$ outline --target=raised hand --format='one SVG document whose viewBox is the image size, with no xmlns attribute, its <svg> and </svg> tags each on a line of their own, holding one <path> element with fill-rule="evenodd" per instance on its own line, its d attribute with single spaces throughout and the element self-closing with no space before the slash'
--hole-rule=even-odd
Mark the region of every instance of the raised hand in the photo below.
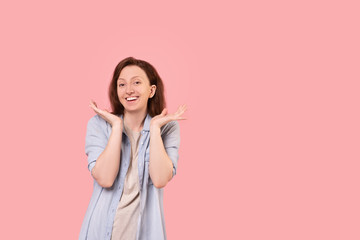
<svg viewBox="0 0 360 240">
<path fill-rule="evenodd" d="M 164 108 L 160 115 L 154 116 L 151 120 L 151 124 L 150 122 L 151 127 L 156 127 L 160 128 L 167 123 L 171 121 L 178 120 L 183 120 L 186 118 L 182 117 L 182 116 L 185 111 L 186 111 L 187 107 L 184 103 L 183 105 L 180 105 L 178 109 L 175 113 L 171 114 L 169 114 L 168 115 L 167 110 L 168 109 Z"/>
<path fill-rule="evenodd" d="M 89 108 L 90 106 L 95 112 L 97 114 L 110 124 L 113 128 L 114 125 L 119 125 L 117 126 L 122 127 L 122 119 L 119 117 L 111 113 L 107 110 L 106 109 L 104 110 L 98 108 L 96 104 L 93 100 L 90 100 Z"/>
</svg>

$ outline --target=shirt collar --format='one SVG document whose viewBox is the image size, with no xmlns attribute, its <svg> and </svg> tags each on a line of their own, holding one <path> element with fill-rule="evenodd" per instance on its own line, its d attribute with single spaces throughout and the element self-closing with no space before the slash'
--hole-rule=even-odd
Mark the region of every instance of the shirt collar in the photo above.
<svg viewBox="0 0 360 240">
<path fill-rule="evenodd" d="M 143 129 L 145 131 L 150 131 L 150 122 L 152 118 L 149 114 L 147 114 L 144 122 Z"/>
<path fill-rule="evenodd" d="M 145 120 L 144 122 L 142 131 L 150 131 L 150 123 L 152 118 L 147 112 L 146 118 L 145 116 Z M 123 114 L 120 115 L 120 116 L 123 121 Z M 124 128 L 123 131 L 124 133 Z"/>
</svg>

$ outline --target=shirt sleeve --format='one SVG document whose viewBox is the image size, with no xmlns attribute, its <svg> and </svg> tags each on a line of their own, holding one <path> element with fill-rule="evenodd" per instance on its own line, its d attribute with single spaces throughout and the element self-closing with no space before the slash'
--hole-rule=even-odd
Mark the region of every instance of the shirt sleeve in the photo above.
<svg viewBox="0 0 360 240">
<path fill-rule="evenodd" d="M 92 169 L 95 165 L 96 161 L 100 155 L 104 150 L 107 144 L 108 140 L 104 130 L 105 130 L 102 126 L 100 117 L 97 114 L 88 121 L 87 127 L 85 143 L 85 152 L 87 156 L 88 166 L 88 168 L 91 174 Z"/>
<path fill-rule="evenodd" d="M 180 127 L 178 122 L 176 121 L 172 121 L 167 124 L 162 135 L 162 139 L 164 144 L 164 147 L 167 153 L 173 164 L 173 176 L 176 174 L 177 166 L 179 155 L 180 135 Z"/>
</svg>

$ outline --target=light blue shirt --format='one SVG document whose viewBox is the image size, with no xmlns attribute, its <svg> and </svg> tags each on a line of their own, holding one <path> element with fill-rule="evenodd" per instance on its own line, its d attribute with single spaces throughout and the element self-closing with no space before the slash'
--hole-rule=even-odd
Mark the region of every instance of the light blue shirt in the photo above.
<svg viewBox="0 0 360 240">
<path fill-rule="evenodd" d="M 123 190 L 125 177 L 130 163 L 131 149 L 130 140 L 123 129 L 119 172 L 112 187 L 106 188 L 101 187 L 94 178 L 93 187 L 93 191 L 80 231 L 79 240 L 111 240 L 112 228 L 117 207 Z M 138 151 L 138 166 L 140 193 L 140 211 L 137 229 L 137 240 L 166 240 L 166 235 L 163 208 L 163 189 L 156 188 L 152 182 L 149 173 L 149 154 L 150 132 L 150 124 L 151 116 L 147 114 L 140 137 Z M 112 129 L 111 125 L 98 115 L 94 115 L 88 122 L 87 127 L 85 146 L 85 152 L 87 156 L 88 166 L 90 173 L 97 159 L 107 145 Z M 176 173 L 178 158 L 178 152 L 180 141 L 180 128 L 177 121 L 172 121 L 161 127 L 161 134 L 165 149 L 173 164 L 173 177 Z M 119 116 L 123 119 L 123 115 Z"/>
</svg>

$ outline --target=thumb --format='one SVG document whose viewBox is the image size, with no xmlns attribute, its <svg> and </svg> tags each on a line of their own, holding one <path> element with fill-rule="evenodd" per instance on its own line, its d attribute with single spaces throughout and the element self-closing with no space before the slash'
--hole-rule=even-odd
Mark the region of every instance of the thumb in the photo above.
<svg viewBox="0 0 360 240">
<path fill-rule="evenodd" d="M 167 113 L 167 109 L 165 107 L 161 113 L 162 116 L 165 116 Z"/>
</svg>

